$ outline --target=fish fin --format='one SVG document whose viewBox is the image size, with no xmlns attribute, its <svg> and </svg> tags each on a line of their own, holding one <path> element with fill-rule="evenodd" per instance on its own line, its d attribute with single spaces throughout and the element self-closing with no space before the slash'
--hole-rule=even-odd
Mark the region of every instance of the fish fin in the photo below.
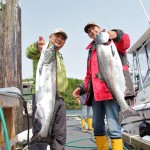
<svg viewBox="0 0 150 150">
<path fill-rule="evenodd" d="M 98 79 L 103 80 L 102 76 L 99 71 L 96 75 L 97 78 L 98 76 Z"/>
<path fill-rule="evenodd" d="M 29 141 L 29 145 L 31 145 L 35 143 L 40 143 L 38 142 L 42 139 L 41 138 L 39 134 L 36 134 L 36 135 L 32 137 L 30 143 Z"/>
<path fill-rule="evenodd" d="M 119 114 L 119 122 L 123 122 L 121 121 L 127 118 L 127 117 L 134 116 L 140 116 L 140 115 L 137 111 L 130 107 L 125 108 L 127 109 L 122 110 Z"/>
<path fill-rule="evenodd" d="M 39 72 L 40 76 L 41 74 L 42 70 L 41 72 L 42 69 L 40 67 Z"/>
<path fill-rule="evenodd" d="M 39 69 L 39 73 L 41 76 L 42 73 L 43 63 L 42 63 Z"/>
<path fill-rule="evenodd" d="M 113 58 L 115 55 L 115 50 L 114 52 L 113 48 L 111 44 L 111 50 Z"/>
</svg>

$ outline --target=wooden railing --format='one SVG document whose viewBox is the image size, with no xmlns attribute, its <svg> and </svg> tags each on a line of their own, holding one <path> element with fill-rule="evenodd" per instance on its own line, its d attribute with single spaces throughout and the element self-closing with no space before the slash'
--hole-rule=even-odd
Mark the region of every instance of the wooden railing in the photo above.
<svg viewBox="0 0 150 150">
<path fill-rule="evenodd" d="M 8 93 L 0 93 L 0 107 L 3 109 L 5 121 L 6 123 L 8 134 L 11 147 L 11 150 L 15 150 L 16 148 L 15 149 L 15 145 L 17 142 L 17 135 L 15 135 L 15 125 L 16 127 L 15 117 L 14 108 L 19 106 L 19 99 L 20 97 L 16 95 Z M 3 130 L 4 132 L 1 120 L 0 123 L 0 150 L 4 150 L 6 149 L 6 145 Z"/>
</svg>

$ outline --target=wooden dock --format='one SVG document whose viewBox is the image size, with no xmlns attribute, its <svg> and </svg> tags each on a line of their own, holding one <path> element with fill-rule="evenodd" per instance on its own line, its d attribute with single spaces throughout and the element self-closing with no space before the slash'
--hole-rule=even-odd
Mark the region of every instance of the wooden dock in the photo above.
<svg viewBox="0 0 150 150">
<path fill-rule="evenodd" d="M 67 139 L 66 143 L 65 150 L 77 150 L 75 149 L 82 150 L 84 149 L 89 150 L 97 150 L 97 149 L 94 138 L 93 131 L 86 130 L 88 131 L 84 133 L 83 133 L 81 128 L 80 119 L 80 118 L 76 115 L 71 116 L 67 115 Z M 132 135 L 128 133 L 124 132 L 123 131 L 123 136 L 122 136 L 124 144 L 124 150 L 150 150 L 150 141 L 144 140 L 140 137 L 137 135 Z M 111 141 L 112 140 L 108 139 L 109 145 L 109 150 L 111 150 Z M 28 150 L 27 146 L 22 150 Z M 49 150 L 49 148 L 46 149 Z M 24 140 L 26 139 L 21 139 Z M 23 149 L 18 149 L 21 150 Z"/>
<path fill-rule="evenodd" d="M 150 150 L 150 141 L 142 139 L 139 135 L 132 135 L 128 133 L 124 132 L 123 133 L 123 141 L 129 145 L 133 146 L 135 150 Z"/>
</svg>

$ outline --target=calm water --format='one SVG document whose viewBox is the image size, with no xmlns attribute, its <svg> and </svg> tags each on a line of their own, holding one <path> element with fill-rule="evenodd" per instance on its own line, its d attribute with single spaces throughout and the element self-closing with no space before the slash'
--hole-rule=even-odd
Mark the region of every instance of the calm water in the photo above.
<svg viewBox="0 0 150 150">
<path fill-rule="evenodd" d="M 67 111 L 67 115 L 79 115 L 80 116 L 82 112 L 81 110 L 67 110 L 66 113 Z"/>
</svg>

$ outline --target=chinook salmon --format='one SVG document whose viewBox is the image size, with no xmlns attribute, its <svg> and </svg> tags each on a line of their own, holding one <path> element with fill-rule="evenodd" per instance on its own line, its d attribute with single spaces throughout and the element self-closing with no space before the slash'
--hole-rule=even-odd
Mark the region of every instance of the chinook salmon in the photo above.
<svg viewBox="0 0 150 150">
<path fill-rule="evenodd" d="M 35 139 L 33 136 L 33 141 L 35 141 L 41 139 L 47 138 L 49 128 L 53 115 L 55 105 L 56 95 L 56 73 L 57 67 L 56 69 L 57 63 L 56 56 L 56 52 L 53 45 L 48 48 L 48 44 L 45 44 L 42 50 L 40 58 L 38 64 L 36 74 L 36 88 L 35 86 L 36 94 L 36 104 L 37 108 L 35 114 L 35 116 L 41 124 L 41 129 L 37 135 L 36 134 Z"/>
<path fill-rule="evenodd" d="M 101 33 L 97 34 L 96 39 L 97 48 L 96 46 L 97 53 L 98 65 L 99 70 L 98 77 L 98 78 L 104 81 L 112 95 L 117 101 L 119 105 L 121 110 L 120 115 L 120 120 L 127 118 L 125 117 L 134 116 L 138 116 L 139 114 L 133 109 L 129 106 L 127 104 L 124 97 L 126 88 L 125 85 L 125 77 L 124 77 L 122 64 L 117 50 L 115 45 L 112 40 L 109 39 L 109 35 L 107 31 L 102 31 Z"/>
</svg>

